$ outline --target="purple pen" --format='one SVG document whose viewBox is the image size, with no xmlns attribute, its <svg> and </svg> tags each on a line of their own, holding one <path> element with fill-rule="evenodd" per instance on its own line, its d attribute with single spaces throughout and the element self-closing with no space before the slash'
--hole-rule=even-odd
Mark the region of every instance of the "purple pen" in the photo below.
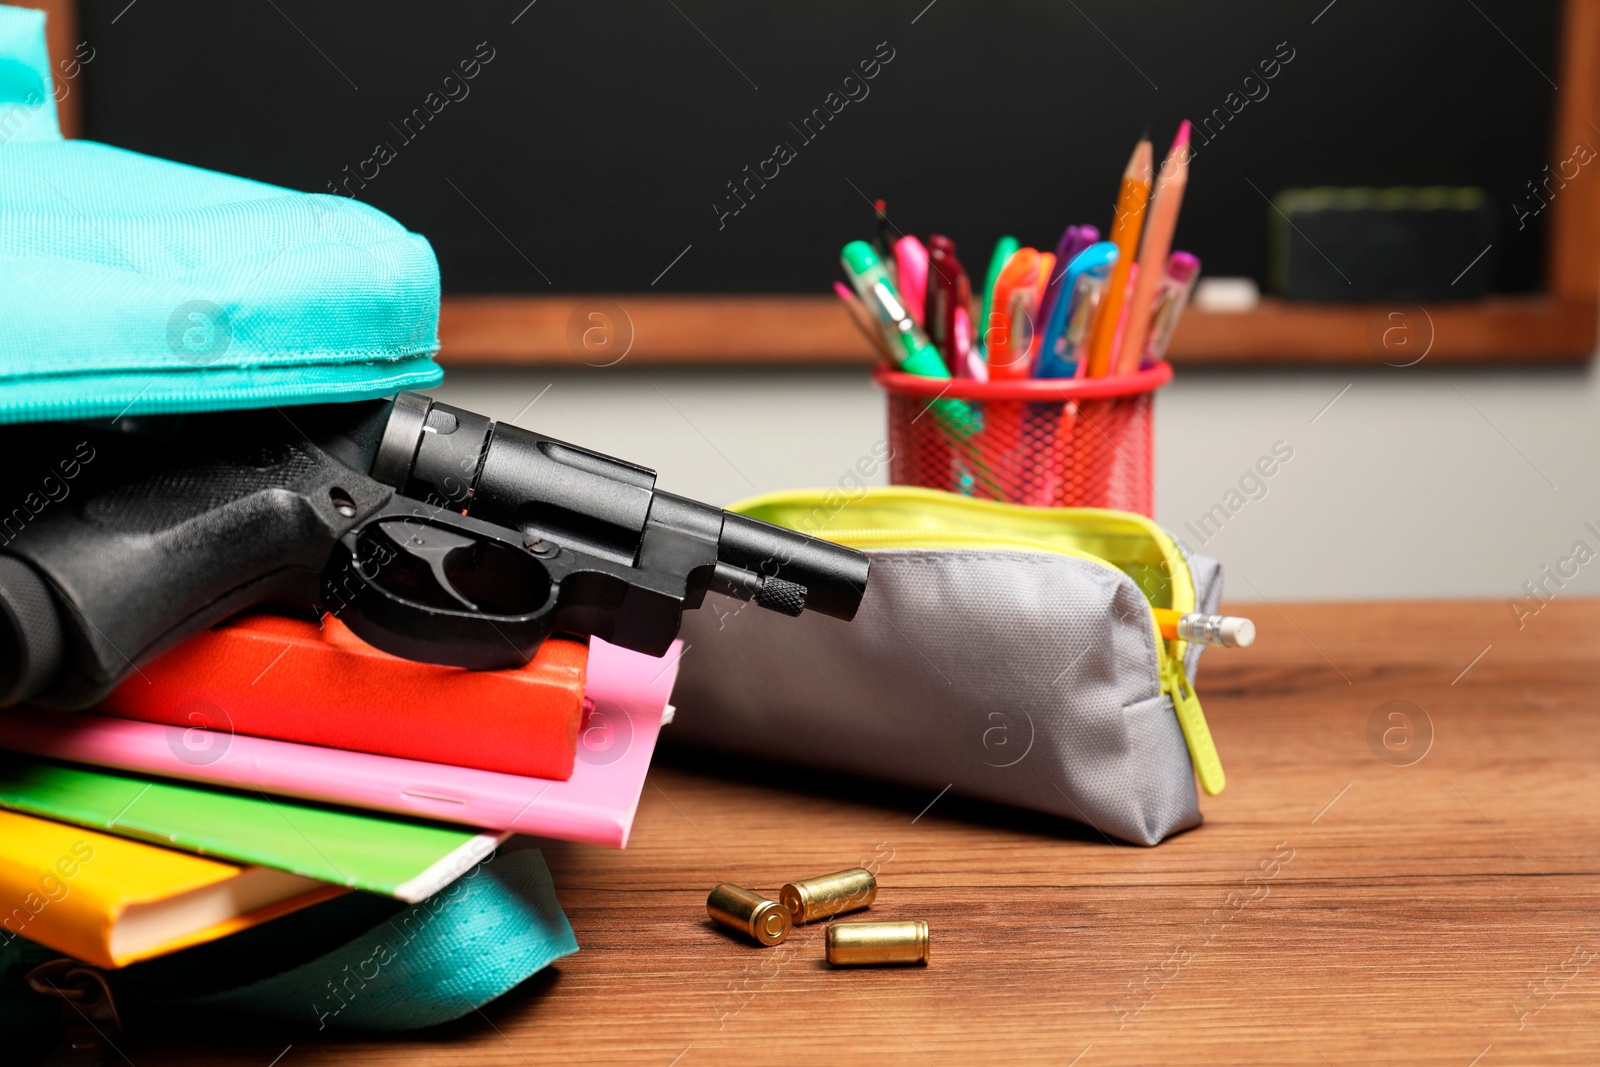
<svg viewBox="0 0 1600 1067">
<path fill-rule="evenodd" d="M 1068 226 L 1064 231 L 1055 249 L 1055 265 L 1053 274 L 1049 281 L 1038 311 L 1038 320 L 1041 324 L 1049 322 L 1054 303 L 1060 292 L 1067 269 L 1073 258 L 1099 240 L 1099 230 L 1091 225 Z"/>
</svg>

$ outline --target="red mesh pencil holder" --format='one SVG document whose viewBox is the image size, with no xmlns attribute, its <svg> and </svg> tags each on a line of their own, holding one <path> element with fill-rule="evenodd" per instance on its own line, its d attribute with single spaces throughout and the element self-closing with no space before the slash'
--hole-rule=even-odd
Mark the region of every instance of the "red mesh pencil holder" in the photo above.
<svg viewBox="0 0 1600 1067">
<path fill-rule="evenodd" d="M 1036 379 L 984 382 L 967 379 L 938 379 L 900 373 L 880 364 L 873 377 L 887 393 L 891 483 L 944 490 L 980 498 L 1037 506 L 1112 508 L 1151 516 L 1153 509 L 1153 393 L 1171 379 L 1171 365 L 1163 361 L 1131 375 L 1086 379 Z"/>
</svg>

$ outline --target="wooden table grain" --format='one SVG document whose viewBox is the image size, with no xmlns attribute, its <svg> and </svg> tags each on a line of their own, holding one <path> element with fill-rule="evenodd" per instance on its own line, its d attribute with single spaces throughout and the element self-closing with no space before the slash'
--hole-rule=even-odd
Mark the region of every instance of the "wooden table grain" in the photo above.
<svg viewBox="0 0 1600 1067">
<path fill-rule="evenodd" d="M 653 769 L 627 851 L 546 842 L 545 853 L 583 950 L 461 1022 L 397 1040 L 333 1038 L 314 1030 L 179 1016 L 133 1022 L 118 1044 L 132 1064 L 424 1065 L 862 1063 L 879 1065 L 1240 1063 L 1480 1065 L 1600 1062 L 1600 700 L 1600 601 L 1556 600 L 1521 625 L 1506 602 L 1246 606 L 1261 631 L 1254 649 L 1207 652 L 1198 684 L 1230 781 L 1223 795 L 1202 799 L 1205 825 L 1150 849 L 1118 844 L 1071 824 L 971 802 L 808 773 L 678 755 Z M 755 949 L 709 926 L 702 910 L 707 889 L 725 879 L 771 892 L 791 878 L 876 859 L 881 873 L 875 917 L 925 918 L 933 929 L 930 967 L 834 972 L 823 963 L 821 926 L 802 928 L 780 949 Z"/>
</svg>

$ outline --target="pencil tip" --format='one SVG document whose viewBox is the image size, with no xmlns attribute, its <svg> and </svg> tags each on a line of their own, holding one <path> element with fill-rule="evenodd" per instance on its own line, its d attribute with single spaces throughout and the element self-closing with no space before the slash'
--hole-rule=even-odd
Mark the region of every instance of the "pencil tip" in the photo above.
<svg viewBox="0 0 1600 1067">
<path fill-rule="evenodd" d="M 886 201 L 881 198 L 873 200 L 873 204 L 876 212 L 881 215 L 886 214 Z"/>
<path fill-rule="evenodd" d="M 1173 144 L 1174 149 L 1181 147 L 1185 147 L 1190 143 L 1191 131 L 1191 124 L 1189 120 L 1185 119 L 1181 123 Z"/>
<path fill-rule="evenodd" d="M 1144 125 L 1139 138 L 1141 142 L 1149 141 L 1150 139 L 1151 124 L 1147 121 Z"/>
</svg>

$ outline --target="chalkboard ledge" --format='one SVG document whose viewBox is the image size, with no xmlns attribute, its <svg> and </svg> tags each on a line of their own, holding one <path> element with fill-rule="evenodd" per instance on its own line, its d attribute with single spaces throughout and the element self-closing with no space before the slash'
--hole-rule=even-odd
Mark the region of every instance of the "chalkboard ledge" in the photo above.
<svg viewBox="0 0 1600 1067">
<path fill-rule="evenodd" d="M 597 296 L 446 296 L 440 313 L 441 361 L 448 365 L 781 365 L 788 364 L 867 365 L 875 356 L 834 296 L 606 295 Z M 1595 303 L 1542 295 L 1496 296 L 1473 302 L 1420 305 L 1295 304 L 1269 298 L 1246 313 L 1187 311 L 1174 338 L 1170 359 L 1181 366 L 1298 365 L 1388 365 L 1502 363 L 1569 363 L 1589 360 L 1600 336 L 1600 307 Z"/>
</svg>

